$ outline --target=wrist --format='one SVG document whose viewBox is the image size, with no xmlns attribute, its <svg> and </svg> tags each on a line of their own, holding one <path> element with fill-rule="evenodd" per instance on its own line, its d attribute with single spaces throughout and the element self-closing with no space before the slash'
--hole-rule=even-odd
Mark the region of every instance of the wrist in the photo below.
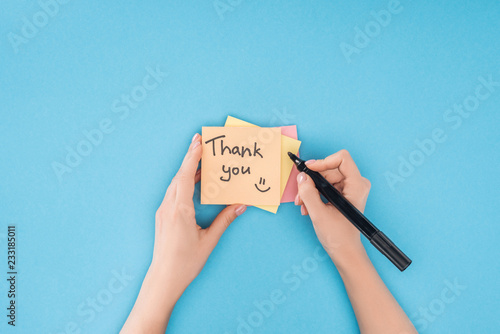
<svg viewBox="0 0 500 334">
<path fill-rule="evenodd" d="M 332 260 L 340 273 L 352 267 L 359 265 L 363 263 L 367 260 L 369 261 L 366 251 L 360 240 L 358 242 L 354 242 L 347 245 L 343 245 L 333 250 L 328 252 Z"/>
<path fill-rule="evenodd" d="M 167 269 L 163 266 L 152 263 L 149 268 L 144 281 L 143 285 L 147 285 L 147 287 L 153 289 L 158 293 L 158 297 L 165 300 L 174 305 L 181 296 L 188 285 L 182 284 L 179 280 L 175 273 Z"/>
</svg>

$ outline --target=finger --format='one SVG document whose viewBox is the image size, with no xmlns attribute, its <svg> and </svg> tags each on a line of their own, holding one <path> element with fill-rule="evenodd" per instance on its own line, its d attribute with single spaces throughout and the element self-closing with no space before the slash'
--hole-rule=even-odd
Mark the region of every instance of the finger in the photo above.
<svg viewBox="0 0 500 334">
<path fill-rule="evenodd" d="M 296 198 L 295 196 L 294 204 L 297 205 L 302 205 L 303 203 L 302 199 L 301 199 L 299 194 L 297 192 Z"/>
<path fill-rule="evenodd" d="M 308 215 L 308 213 L 307 208 L 303 205 L 301 205 L 301 213 L 303 216 Z"/>
<path fill-rule="evenodd" d="M 210 227 L 207 228 L 207 235 L 209 246 L 213 249 L 216 245 L 222 235 L 232 222 L 239 216 L 244 213 L 246 209 L 246 205 L 237 204 L 233 204 L 223 209 L 217 216 L 212 223 Z"/>
<path fill-rule="evenodd" d="M 201 169 L 199 169 L 196 171 L 195 178 L 195 184 L 199 182 L 200 182 L 201 178 Z"/>
<path fill-rule="evenodd" d="M 321 171 L 320 174 L 328 181 L 332 184 L 334 184 L 340 182 L 345 179 L 344 175 L 340 172 L 338 168 L 334 168 L 336 169 L 325 170 L 327 171 Z"/>
<path fill-rule="evenodd" d="M 194 192 L 194 188 L 196 179 L 196 173 L 201 156 L 202 152 L 201 145 L 201 137 L 199 134 L 195 134 L 191 144 L 188 151 L 176 176 L 177 190 L 177 198 L 181 200 L 192 200 Z"/>
<path fill-rule="evenodd" d="M 318 191 L 314 184 L 313 180 L 304 173 L 300 172 L 297 178 L 298 186 L 298 191 L 300 198 L 303 202 L 312 220 L 318 218 L 327 214 L 327 208 L 321 199 Z"/>
<path fill-rule="evenodd" d="M 337 191 L 339 191 L 341 194 L 343 191 L 343 182 L 339 182 L 334 184 L 333 185 Z M 296 205 L 303 205 L 304 203 L 300 197 L 300 196 L 298 193 L 295 198 L 294 203 Z"/>
<path fill-rule="evenodd" d="M 160 205 L 160 208 L 166 204 L 172 202 L 174 199 L 175 201 L 177 190 L 177 186 L 176 182 L 171 182 L 171 183 L 167 189 L 166 193 L 162 202 Z"/>
<path fill-rule="evenodd" d="M 344 186 L 344 182 L 342 181 L 334 184 L 332 185 L 336 188 L 335 189 L 341 193 L 343 192 Z"/>
<path fill-rule="evenodd" d="M 344 149 L 337 152 L 331 155 L 324 159 L 320 160 L 308 160 L 307 167 L 315 171 L 324 171 L 332 169 L 338 169 L 341 174 L 346 178 L 360 178 L 361 176 L 359 171 L 354 161 L 348 151 Z"/>
<path fill-rule="evenodd" d="M 362 177 L 360 181 L 352 182 L 347 185 L 344 184 L 342 191 L 343 195 L 359 210 L 363 212 L 365 207 L 368 196 L 370 191 L 371 185 L 370 181 L 366 178 Z"/>
</svg>

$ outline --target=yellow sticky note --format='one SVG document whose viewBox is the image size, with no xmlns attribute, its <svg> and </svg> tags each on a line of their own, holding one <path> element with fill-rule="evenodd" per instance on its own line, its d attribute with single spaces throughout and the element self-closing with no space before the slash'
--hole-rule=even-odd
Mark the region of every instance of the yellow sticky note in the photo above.
<svg viewBox="0 0 500 334">
<path fill-rule="evenodd" d="M 283 194 L 289 177 L 293 166 L 293 162 L 289 158 L 287 152 L 291 152 L 297 155 L 301 142 L 301 141 L 291 138 L 287 136 L 281 135 L 281 166 L 280 189 L 280 199 Z M 231 116 L 228 116 L 225 123 L 225 127 L 259 127 L 255 125 L 236 118 Z M 277 212 L 279 205 L 255 205 L 257 207 L 270 212 L 275 213 Z"/>
<path fill-rule="evenodd" d="M 278 205 L 281 197 L 280 189 L 281 141 L 281 130 L 277 128 L 239 127 L 202 127 L 202 146 L 203 150 L 201 164 L 201 204 L 227 204 L 240 203 L 248 205 Z"/>
</svg>

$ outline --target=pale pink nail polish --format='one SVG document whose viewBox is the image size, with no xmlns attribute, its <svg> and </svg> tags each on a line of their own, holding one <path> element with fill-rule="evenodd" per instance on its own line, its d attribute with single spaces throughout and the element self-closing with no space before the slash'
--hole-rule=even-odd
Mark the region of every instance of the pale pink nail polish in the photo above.
<svg viewBox="0 0 500 334">
<path fill-rule="evenodd" d="M 297 179 L 298 184 L 300 184 L 306 180 L 306 174 L 302 172 L 298 174 Z"/>
<path fill-rule="evenodd" d="M 302 204 L 301 209 L 301 215 L 306 215 L 305 208 Z"/>
<path fill-rule="evenodd" d="M 198 147 L 198 145 L 199 147 L 201 143 L 198 141 L 194 143 L 192 147 L 192 149 L 194 149 Z"/>
<path fill-rule="evenodd" d="M 307 161 L 304 163 L 307 165 L 309 165 L 315 162 L 316 160 L 315 159 L 311 159 Z"/>
<path fill-rule="evenodd" d="M 239 216 L 245 212 L 247 207 L 244 205 L 242 205 L 238 207 L 235 211 L 236 215 Z"/>
<path fill-rule="evenodd" d="M 192 141 L 193 142 L 194 142 L 201 136 L 197 133 L 193 136 Z"/>
<path fill-rule="evenodd" d="M 294 203 L 296 205 L 298 205 L 299 201 L 299 194 L 297 194 L 295 198 Z"/>
</svg>

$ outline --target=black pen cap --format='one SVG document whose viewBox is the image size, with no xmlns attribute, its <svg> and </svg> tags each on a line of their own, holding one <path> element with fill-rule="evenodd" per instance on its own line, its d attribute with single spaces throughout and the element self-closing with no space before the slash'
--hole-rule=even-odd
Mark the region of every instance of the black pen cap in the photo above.
<svg viewBox="0 0 500 334">
<path fill-rule="evenodd" d="M 411 261 L 383 232 L 379 231 L 373 235 L 370 241 L 373 245 L 391 261 L 400 271 L 404 271 L 411 263 Z"/>
</svg>

